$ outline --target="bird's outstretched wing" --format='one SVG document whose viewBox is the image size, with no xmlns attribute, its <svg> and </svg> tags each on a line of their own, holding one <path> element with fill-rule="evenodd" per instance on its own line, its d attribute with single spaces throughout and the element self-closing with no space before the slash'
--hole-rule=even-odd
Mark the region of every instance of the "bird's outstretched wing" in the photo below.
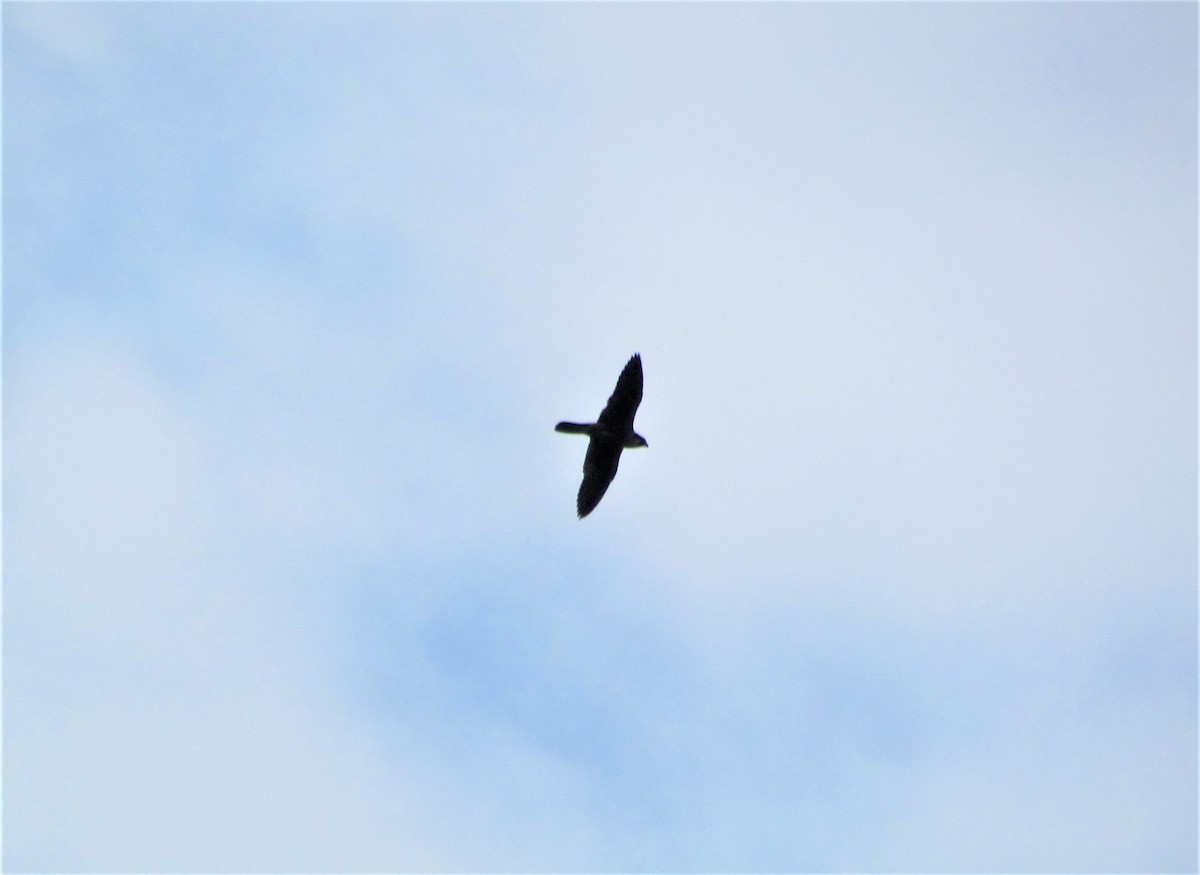
<svg viewBox="0 0 1200 875">
<path fill-rule="evenodd" d="M 635 414 L 642 398 L 643 388 L 643 375 L 640 354 L 635 354 L 629 360 L 621 372 L 615 388 L 599 418 L 598 422 L 609 430 L 622 433 L 632 430 Z M 616 466 L 615 458 L 612 467 L 615 476 Z M 602 489 L 596 499 L 604 493 Z"/>
<path fill-rule="evenodd" d="M 616 441 L 593 436 L 589 443 L 583 467 L 584 475 L 577 496 L 577 514 L 581 519 L 589 514 L 598 504 L 616 475 L 620 457 L 623 447 Z"/>
</svg>

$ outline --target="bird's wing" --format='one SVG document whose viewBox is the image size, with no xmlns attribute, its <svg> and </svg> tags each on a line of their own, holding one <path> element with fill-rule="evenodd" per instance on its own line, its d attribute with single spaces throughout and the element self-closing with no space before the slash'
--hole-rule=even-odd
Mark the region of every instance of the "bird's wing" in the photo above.
<svg viewBox="0 0 1200 875">
<path fill-rule="evenodd" d="M 612 440 L 594 435 L 589 442 L 583 468 L 584 476 L 577 497 L 577 510 L 579 518 L 585 517 L 597 506 L 617 472 L 622 445 Z"/>
<path fill-rule="evenodd" d="M 609 428 L 622 433 L 632 429 L 635 414 L 642 398 L 643 386 L 643 375 L 640 354 L 634 354 L 627 363 L 620 374 L 615 388 L 599 418 L 599 423 Z"/>
</svg>

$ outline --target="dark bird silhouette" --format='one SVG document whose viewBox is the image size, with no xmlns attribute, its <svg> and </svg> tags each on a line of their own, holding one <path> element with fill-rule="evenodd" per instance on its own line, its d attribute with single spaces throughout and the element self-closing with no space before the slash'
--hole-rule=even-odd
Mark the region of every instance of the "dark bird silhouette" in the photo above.
<svg viewBox="0 0 1200 875">
<path fill-rule="evenodd" d="M 559 432 L 589 435 L 590 439 L 583 466 L 584 477 L 577 496 L 577 512 L 580 519 L 588 515 L 598 504 L 616 475 L 620 456 L 624 448 L 648 447 L 647 441 L 633 430 L 634 418 L 643 394 L 643 376 L 640 354 L 634 354 L 621 372 L 616 386 L 597 422 L 586 424 L 559 422 L 554 429 Z"/>
</svg>

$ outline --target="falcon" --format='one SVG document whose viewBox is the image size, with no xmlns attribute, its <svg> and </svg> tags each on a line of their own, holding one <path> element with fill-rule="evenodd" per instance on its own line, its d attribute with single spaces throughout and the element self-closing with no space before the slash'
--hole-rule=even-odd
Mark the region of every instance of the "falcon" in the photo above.
<svg viewBox="0 0 1200 875">
<path fill-rule="evenodd" d="M 577 516 L 582 519 L 595 509 L 617 473 L 619 460 L 623 449 L 649 446 L 647 441 L 633 430 L 634 418 L 643 394 L 643 376 L 640 354 L 634 354 L 623 368 L 615 388 L 597 422 L 584 424 L 560 421 L 554 428 L 558 432 L 589 435 L 589 443 L 583 466 L 584 477 L 577 496 Z"/>
</svg>

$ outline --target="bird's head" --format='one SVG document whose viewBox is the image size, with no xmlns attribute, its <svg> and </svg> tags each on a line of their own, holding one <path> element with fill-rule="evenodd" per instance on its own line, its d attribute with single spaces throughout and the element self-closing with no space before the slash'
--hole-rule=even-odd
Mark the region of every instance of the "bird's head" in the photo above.
<svg viewBox="0 0 1200 875">
<path fill-rule="evenodd" d="M 626 445 L 626 448 L 631 448 L 648 447 L 648 442 L 641 435 L 634 432 Z"/>
</svg>

